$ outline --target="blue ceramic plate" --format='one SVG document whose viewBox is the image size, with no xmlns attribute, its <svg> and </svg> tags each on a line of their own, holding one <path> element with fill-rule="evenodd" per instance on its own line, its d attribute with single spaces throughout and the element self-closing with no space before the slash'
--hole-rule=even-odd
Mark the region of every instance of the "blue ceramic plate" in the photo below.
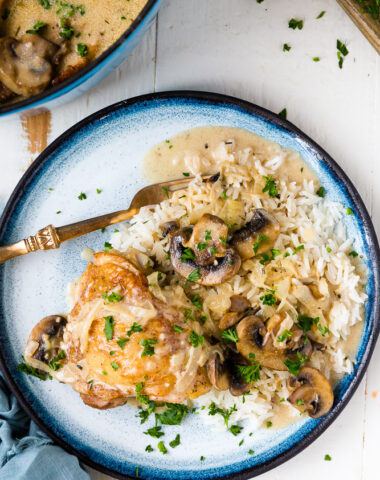
<svg viewBox="0 0 380 480">
<path fill-rule="evenodd" d="M 349 238 L 355 238 L 355 249 L 367 253 L 369 276 L 367 291 L 369 298 L 367 305 L 365 327 L 354 372 L 343 379 L 337 387 L 335 405 L 326 417 L 320 420 L 304 419 L 280 430 L 263 430 L 250 437 L 246 434 L 243 449 L 229 433 L 211 430 L 195 415 L 185 418 L 182 427 L 171 427 L 167 442 L 180 431 L 182 446 L 163 456 L 160 452 L 146 453 L 144 449 L 151 439 L 142 433 L 145 429 L 135 417 L 135 410 L 128 406 L 106 411 L 98 411 L 85 406 L 78 395 L 70 387 L 53 381 L 41 382 L 16 371 L 29 331 L 45 315 L 66 311 L 65 292 L 67 283 L 81 274 L 86 265 L 80 258 L 81 250 L 86 246 L 101 250 L 109 235 L 99 232 L 65 243 L 59 250 L 37 253 L 16 259 L 0 266 L 0 352 L 2 368 L 11 387 L 24 407 L 38 424 L 56 441 L 89 465 L 119 478 L 133 478 L 138 465 L 140 478 L 163 480 L 227 478 L 246 479 L 272 468 L 298 453 L 319 436 L 343 409 L 357 387 L 366 369 L 378 335 L 379 275 L 379 247 L 369 215 L 353 185 L 328 154 L 290 123 L 259 107 L 239 100 L 214 94 L 190 92 L 173 92 L 145 96 L 116 104 L 92 115 L 72 128 L 50 145 L 28 170 L 16 188 L 4 211 L 0 226 L 0 244 L 4 245 L 26 237 L 47 224 L 61 225 L 127 207 L 134 193 L 145 185 L 140 170 L 142 157 L 149 148 L 166 138 L 193 127 L 222 125 L 243 128 L 297 151 L 316 172 L 330 197 L 351 208 L 356 214 L 345 217 Z M 77 200 L 81 191 L 86 193 L 87 201 Z M 101 195 L 96 194 L 97 187 L 103 190 Z M 200 455 L 206 455 L 205 461 L 200 462 Z M 254 455 L 248 455 L 249 448 L 255 451 Z"/>
</svg>

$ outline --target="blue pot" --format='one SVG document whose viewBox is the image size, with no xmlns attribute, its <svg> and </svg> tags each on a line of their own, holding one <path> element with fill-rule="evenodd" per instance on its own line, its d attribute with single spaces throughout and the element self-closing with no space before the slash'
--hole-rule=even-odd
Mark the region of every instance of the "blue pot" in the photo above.
<svg viewBox="0 0 380 480">
<path fill-rule="evenodd" d="M 65 81 L 39 94 L 17 102 L 0 106 L 0 119 L 15 113 L 26 112 L 31 115 L 41 112 L 41 108 L 54 108 L 72 100 L 93 87 L 107 76 L 122 63 L 125 58 L 130 55 L 152 23 L 163 0 L 149 0 L 144 8 L 131 25 L 117 41 L 100 56 L 77 73 Z"/>
</svg>

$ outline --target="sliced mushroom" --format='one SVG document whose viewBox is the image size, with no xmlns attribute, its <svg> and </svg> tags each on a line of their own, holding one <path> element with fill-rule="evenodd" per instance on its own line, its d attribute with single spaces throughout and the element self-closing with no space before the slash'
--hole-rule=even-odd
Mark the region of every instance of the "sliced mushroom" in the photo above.
<svg viewBox="0 0 380 480">
<path fill-rule="evenodd" d="M 165 238 L 166 236 L 171 235 L 179 229 L 179 226 L 177 222 L 175 221 L 171 221 L 167 222 L 161 226 L 162 233 L 162 237 Z"/>
<path fill-rule="evenodd" d="M 251 362 L 247 361 L 244 357 L 238 354 L 231 353 L 229 358 L 231 375 L 230 380 L 230 385 L 229 389 L 230 393 L 234 396 L 240 396 L 249 392 L 252 388 L 252 384 L 244 381 L 240 376 L 237 371 L 237 365 L 250 365 Z"/>
<path fill-rule="evenodd" d="M 219 352 L 215 352 L 209 359 L 207 363 L 207 371 L 208 377 L 212 385 L 219 390 L 224 391 L 229 389 L 230 383 L 230 374 L 228 366 L 227 361 L 223 361 Z"/>
<path fill-rule="evenodd" d="M 215 258 L 224 257 L 226 250 L 226 245 L 228 232 L 228 228 L 222 219 L 216 216 L 206 213 L 200 219 L 193 228 L 192 234 L 187 242 L 183 243 L 184 247 L 192 249 L 197 259 L 197 263 L 201 265 L 209 265 L 214 262 Z"/>
<path fill-rule="evenodd" d="M 297 376 L 291 376 L 288 382 L 289 388 L 294 389 L 293 393 L 289 396 L 288 401 L 295 407 L 302 412 L 306 412 L 313 418 L 319 418 L 325 415 L 332 408 L 334 400 L 334 395 L 330 384 L 324 375 L 317 369 L 310 367 L 303 367 Z"/>
<path fill-rule="evenodd" d="M 310 358 L 313 352 L 313 345 L 311 341 L 305 334 L 302 330 L 294 326 L 291 330 L 292 336 L 287 340 L 286 345 L 286 353 L 290 355 L 299 354 L 305 357 Z"/>
<path fill-rule="evenodd" d="M 256 359 L 262 366 L 278 370 L 286 370 L 286 366 L 284 364 L 286 357 L 284 353 L 274 347 L 273 343 L 267 335 L 267 330 L 262 320 L 258 316 L 252 315 L 244 318 L 237 326 L 237 332 L 239 340 L 236 345 L 239 351 L 246 359 L 250 360 L 250 355 L 254 354 Z"/>
<path fill-rule="evenodd" d="M 237 312 L 226 312 L 222 317 L 219 322 L 219 329 L 224 330 L 228 329 L 232 327 L 237 323 L 238 323 L 241 318 L 242 314 Z"/>
<path fill-rule="evenodd" d="M 38 35 L 26 34 L 19 40 L 9 37 L 0 38 L 0 81 L 9 89 L 16 94 L 28 97 L 42 92 L 49 85 L 53 73 L 52 60 L 57 50 L 57 46 Z"/>
<path fill-rule="evenodd" d="M 193 251 L 193 256 L 185 256 L 185 245 L 189 240 L 189 232 L 182 229 L 171 238 L 170 249 L 170 256 L 172 265 L 175 271 L 180 275 L 196 283 L 208 286 L 217 285 L 226 281 L 236 274 L 240 268 L 241 260 L 232 248 L 226 248 L 223 257 L 215 257 L 213 263 L 205 265 L 199 263 Z"/>
<path fill-rule="evenodd" d="M 276 218 L 264 209 L 257 209 L 251 221 L 247 223 L 244 227 L 236 231 L 233 236 L 230 244 L 235 247 L 243 260 L 248 259 L 267 251 L 273 247 L 280 233 L 280 225 Z"/>
<path fill-rule="evenodd" d="M 52 315 L 43 318 L 32 330 L 26 345 L 25 354 L 26 361 L 33 366 L 44 371 L 48 371 L 50 362 L 60 353 L 60 345 L 63 338 L 64 330 L 67 322 L 66 318 L 60 315 Z"/>
<path fill-rule="evenodd" d="M 249 303 L 248 299 L 243 296 L 239 295 L 232 295 L 230 299 L 231 303 L 231 307 L 230 308 L 231 312 L 243 312 L 247 310 L 250 306 L 250 301 Z"/>
</svg>

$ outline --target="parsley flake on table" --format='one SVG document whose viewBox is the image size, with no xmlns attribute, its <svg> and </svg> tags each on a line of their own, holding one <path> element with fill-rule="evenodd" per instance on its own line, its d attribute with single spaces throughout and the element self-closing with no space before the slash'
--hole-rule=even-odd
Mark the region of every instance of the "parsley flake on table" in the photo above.
<svg viewBox="0 0 380 480">
<path fill-rule="evenodd" d="M 283 109 L 278 113 L 279 117 L 286 120 L 287 118 L 287 109 L 285 108 Z"/>
<path fill-rule="evenodd" d="M 337 39 L 336 47 L 337 49 L 338 65 L 341 70 L 343 66 L 344 57 L 348 55 L 349 52 L 346 46 L 341 40 Z"/>
<path fill-rule="evenodd" d="M 320 19 L 321 18 L 325 15 L 326 11 L 321 11 L 320 13 L 316 18 L 316 19 Z"/>
<path fill-rule="evenodd" d="M 315 62 L 319 62 L 320 61 L 320 57 L 313 57 L 313 61 Z"/>
<path fill-rule="evenodd" d="M 87 197 L 85 193 L 83 192 L 82 192 L 78 195 L 78 199 L 81 200 L 87 199 Z"/>
<path fill-rule="evenodd" d="M 111 316 L 108 316 L 104 317 L 105 321 L 104 333 L 106 337 L 107 341 L 108 341 L 112 340 L 113 336 L 114 328 L 114 318 Z"/>
<path fill-rule="evenodd" d="M 328 454 L 327 453 L 324 457 L 324 460 L 327 461 L 331 461 L 332 459 L 332 457 Z"/>
<path fill-rule="evenodd" d="M 285 43 L 283 45 L 283 52 L 287 52 L 291 50 L 291 46 L 289 44 Z"/>
<path fill-rule="evenodd" d="M 303 27 L 303 20 L 298 20 L 294 18 L 292 18 L 288 23 L 288 27 L 294 30 L 298 28 L 300 31 Z"/>
</svg>

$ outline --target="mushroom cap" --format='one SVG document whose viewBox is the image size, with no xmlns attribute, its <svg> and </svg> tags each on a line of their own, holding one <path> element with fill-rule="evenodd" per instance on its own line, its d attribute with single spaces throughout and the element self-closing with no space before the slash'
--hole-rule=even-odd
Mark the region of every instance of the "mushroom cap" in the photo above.
<svg viewBox="0 0 380 480">
<path fill-rule="evenodd" d="M 226 244 L 228 232 L 228 228 L 224 221 L 217 216 L 206 213 L 199 220 L 195 225 L 189 240 L 183 243 L 184 247 L 192 249 L 197 259 L 197 264 L 202 265 L 209 265 L 213 263 L 216 257 L 224 257 L 227 249 Z M 199 249 L 198 247 L 201 243 L 206 248 Z"/>
<path fill-rule="evenodd" d="M 183 277 L 188 278 L 191 273 L 195 270 L 199 269 L 199 279 L 195 280 L 195 283 L 211 286 L 220 284 L 234 276 L 239 270 L 241 263 L 240 258 L 232 248 L 227 248 L 223 257 L 217 257 L 211 265 L 199 265 L 196 260 L 191 259 L 181 260 L 185 249 L 183 243 L 187 241 L 187 232 L 181 230 L 171 238 L 170 249 L 170 255 L 172 266 L 177 273 Z"/>
<path fill-rule="evenodd" d="M 223 361 L 219 352 L 215 352 L 209 359 L 207 362 L 207 372 L 210 382 L 213 386 L 219 390 L 224 391 L 229 389 L 230 383 L 230 375 L 228 366 L 227 361 Z"/>
<path fill-rule="evenodd" d="M 0 38 L 0 81 L 9 89 L 16 94 L 28 97 L 42 92 L 49 84 L 53 75 L 52 59 L 57 50 L 57 46 L 38 35 L 25 34 L 20 40 L 9 37 Z"/>
<path fill-rule="evenodd" d="M 286 353 L 290 355 L 298 354 L 298 353 L 304 357 L 310 358 L 313 352 L 313 345 L 311 341 L 305 334 L 302 330 L 294 326 L 291 330 L 292 334 L 291 338 L 287 340 L 286 345 Z"/>
<path fill-rule="evenodd" d="M 253 257 L 271 249 L 274 245 L 280 233 L 280 225 L 276 218 L 264 209 L 256 209 L 253 218 L 242 228 L 235 232 L 231 240 L 231 245 L 236 248 L 237 251 L 243 260 Z M 262 240 L 257 246 L 256 250 L 254 250 L 255 243 L 258 242 L 259 235 L 263 235 Z"/>
<path fill-rule="evenodd" d="M 234 326 L 237 322 L 238 323 L 241 318 L 242 313 L 234 312 L 226 312 L 222 317 L 219 322 L 219 327 L 221 330 L 225 330 L 230 328 Z"/>
<path fill-rule="evenodd" d="M 299 410 L 302 412 L 307 412 L 311 418 L 319 418 L 325 415 L 333 407 L 334 397 L 333 391 L 329 382 L 327 379 L 319 370 L 312 367 L 303 367 L 297 376 L 290 376 L 288 382 L 289 387 L 295 390 L 289 396 L 288 401 Z"/>
<path fill-rule="evenodd" d="M 52 315 L 45 317 L 37 323 L 31 332 L 27 343 L 34 342 L 38 343 L 39 345 L 33 355 L 35 359 L 48 364 L 52 358 L 58 354 L 59 350 L 59 345 L 63 338 L 64 331 L 67 321 L 65 317 L 61 315 Z"/>
<path fill-rule="evenodd" d="M 274 348 L 272 343 L 268 341 L 264 345 L 264 341 L 267 331 L 263 322 L 260 318 L 255 315 L 251 315 L 244 318 L 237 326 L 237 332 L 239 340 L 236 345 L 241 355 L 247 359 L 250 359 L 249 355 L 254 354 L 256 359 L 260 364 L 262 366 L 283 371 L 287 370 L 285 364 L 286 356 L 281 351 Z"/>
</svg>

